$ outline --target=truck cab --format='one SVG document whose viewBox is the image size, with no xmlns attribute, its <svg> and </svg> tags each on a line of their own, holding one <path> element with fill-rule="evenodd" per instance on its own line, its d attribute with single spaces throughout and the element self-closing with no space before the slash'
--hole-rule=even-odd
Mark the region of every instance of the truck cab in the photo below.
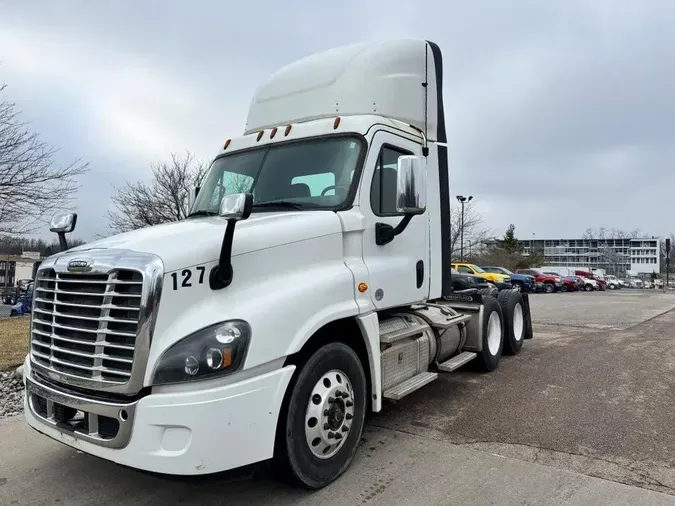
<svg viewBox="0 0 675 506">
<path fill-rule="evenodd" d="M 269 459 L 295 483 L 314 490 L 330 483 L 346 471 L 359 445 L 367 412 L 397 401 L 469 362 L 485 373 L 497 369 L 502 353 L 517 354 L 532 332 L 528 295 L 505 289 L 496 297 L 452 288 L 450 248 L 450 191 L 443 94 L 443 66 L 440 48 L 430 41 L 409 39 L 348 45 L 304 58 L 273 73 L 254 93 L 243 134 L 222 140 L 202 186 L 193 192 L 190 215 L 185 220 L 145 228 L 69 249 L 64 235 L 75 227 L 76 214 L 56 216 L 51 227 L 59 236 L 63 251 L 43 261 L 36 275 L 29 352 L 24 364 L 26 421 L 36 431 L 79 450 L 130 467 L 172 475 L 212 474 Z"/>
</svg>

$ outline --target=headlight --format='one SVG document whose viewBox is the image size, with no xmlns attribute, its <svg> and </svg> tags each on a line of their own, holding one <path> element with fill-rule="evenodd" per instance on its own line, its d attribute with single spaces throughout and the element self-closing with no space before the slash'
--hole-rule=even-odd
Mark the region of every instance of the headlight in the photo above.
<svg viewBox="0 0 675 506">
<path fill-rule="evenodd" d="M 153 381 L 154 385 L 195 381 L 231 374 L 237 371 L 243 363 L 248 347 L 251 335 L 251 329 L 248 323 L 242 320 L 231 320 L 212 325 L 202 329 L 184 338 L 165 351 L 161 358 L 155 371 Z"/>
</svg>

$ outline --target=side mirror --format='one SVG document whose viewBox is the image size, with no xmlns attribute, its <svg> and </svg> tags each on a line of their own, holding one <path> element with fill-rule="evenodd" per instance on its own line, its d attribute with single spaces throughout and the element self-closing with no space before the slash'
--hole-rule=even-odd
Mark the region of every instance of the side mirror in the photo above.
<svg viewBox="0 0 675 506">
<path fill-rule="evenodd" d="M 246 219 L 251 215 L 253 197 L 251 193 L 241 193 L 224 196 L 221 201 L 219 209 L 219 215 L 225 219 L 237 221 Z"/>
<path fill-rule="evenodd" d="M 421 156 L 404 155 L 398 158 L 397 171 L 398 175 L 397 180 L 397 210 L 402 213 L 411 214 L 415 215 L 424 213 L 426 209 L 426 173 L 425 158 Z"/>
<path fill-rule="evenodd" d="M 50 231 L 57 233 L 61 250 L 64 251 L 68 249 L 67 241 L 65 235 L 73 231 L 77 221 L 77 213 L 69 213 L 65 214 L 57 213 L 52 218 L 50 225 Z"/>
<path fill-rule="evenodd" d="M 219 209 L 219 216 L 227 219 L 227 226 L 224 235 L 219 258 L 218 264 L 211 270 L 209 280 L 210 288 L 214 290 L 225 288 L 231 284 L 233 277 L 233 270 L 231 262 L 231 256 L 234 233 L 237 221 L 246 219 L 251 215 L 253 200 L 253 195 L 250 193 L 241 193 L 224 196 L 221 201 Z"/>
<path fill-rule="evenodd" d="M 73 231 L 75 227 L 77 220 L 77 213 L 66 213 L 68 214 L 56 213 L 52 218 L 50 224 L 50 231 L 57 233 L 69 233 Z"/>
<path fill-rule="evenodd" d="M 188 214 L 192 208 L 200 190 L 200 187 L 197 186 L 190 189 L 188 197 Z"/>
</svg>

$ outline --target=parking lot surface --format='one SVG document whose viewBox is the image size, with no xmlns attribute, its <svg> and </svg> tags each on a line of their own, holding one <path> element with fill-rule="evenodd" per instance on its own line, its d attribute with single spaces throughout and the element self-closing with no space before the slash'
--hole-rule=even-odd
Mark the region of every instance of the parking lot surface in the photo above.
<svg viewBox="0 0 675 506">
<path fill-rule="evenodd" d="M 255 476 L 226 474 L 204 480 L 170 481 L 115 466 L 35 435 L 19 416 L 0 421 L 0 504 L 148 504 L 162 501 L 177 504 L 540 504 L 675 504 L 675 424 L 671 421 L 675 397 L 675 308 L 675 295 L 649 291 L 623 290 L 614 292 L 531 295 L 531 301 L 536 334 L 517 357 L 505 357 L 497 371 L 483 376 L 472 371 L 470 366 L 453 374 L 441 375 L 438 381 L 371 416 L 355 463 L 339 481 L 315 494 L 289 488 L 270 478 L 264 465 Z"/>
</svg>

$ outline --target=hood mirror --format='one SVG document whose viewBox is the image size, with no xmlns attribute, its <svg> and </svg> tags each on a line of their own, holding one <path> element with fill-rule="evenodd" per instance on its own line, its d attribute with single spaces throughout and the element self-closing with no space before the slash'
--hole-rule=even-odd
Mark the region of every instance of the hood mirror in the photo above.
<svg viewBox="0 0 675 506">
<path fill-rule="evenodd" d="M 211 270 L 209 280 L 210 288 L 214 290 L 225 288 L 231 284 L 233 277 L 233 270 L 231 262 L 231 256 L 233 239 L 235 226 L 238 221 L 247 219 L 251 215 L 253 200 L 253 195 L 250 193 L 241 193 L 224 196 L 220 203 L 219 210 L 219 216 L 227 219 L 227 225 L 223 239 L 218 265 Z"/>
<path fill-rule="evenodd" d="M 52 218 L 50 224 L 50 231 L 54 232 L 58 235 L 61 251 L 67 250 L 68 246 L 65 234 L 72 232 L 75 228 L 77 220 L 77 213 L 57 213 Z"/>
</svg>

